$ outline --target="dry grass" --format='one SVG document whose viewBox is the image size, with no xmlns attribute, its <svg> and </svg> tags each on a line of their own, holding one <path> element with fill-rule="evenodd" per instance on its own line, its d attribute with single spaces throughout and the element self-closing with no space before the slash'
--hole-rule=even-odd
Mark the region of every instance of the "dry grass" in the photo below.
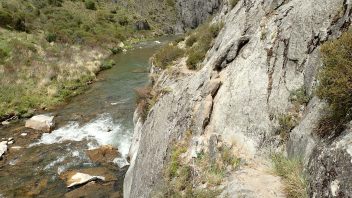
<svg viewBox="0 0 352 198">
<path fill-rule="evenodd" d="M 276 154 L 272 156 L 272 160 L 274 167 L 274 172 L 283 179 L 284 183 L 284 189 L 287 195 L 287 197 L 294 198 L 308 198 L 307 191 L 307 183 L 305 177 L 303 173 L 303 166 L 300 160 L 293 159 L 289 159 L 284 156 L 281 154 Z"/>
<path fill-rule="evenodd" d="M 76 48 L 59 44 L 51 45 L 42 37 L 26 33 L 16 32 L 5 30 L 0 28 L 0 51 L 6 51 L 6 56 L 2 60 L 0 64 L 0 82 L 2 85 L 0 88 L 0 118 L 10 114 L 14 114 L 20 116 L 24 116 L 29 111 L 40 108 L 47 108 L 62 102 L 69 97 L 79 94 L 87 87 L 87 83 L 93 80 L 97 71 L 101 70 L 100 65 L 89 61 L 95 60 L 94 50 L 81 47 Z"/>
</svg>

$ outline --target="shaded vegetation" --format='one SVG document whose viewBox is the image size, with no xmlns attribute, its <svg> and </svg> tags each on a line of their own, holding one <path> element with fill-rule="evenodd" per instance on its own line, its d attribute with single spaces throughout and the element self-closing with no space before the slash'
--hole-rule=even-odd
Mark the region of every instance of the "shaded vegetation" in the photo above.
<svg viewBox="0 0 352 198">
<path fill-rule="evenodd" d="M 287 197 L 294 198 L 308 198 L 307 191 L 307 182 L 303 172 L 303 165 L 301 161 L 296 159 L 289 159 L 281 154 L 275 154 L 272 156 L 272 160 L 274 167 L 274 172 L 283 179 L 284 183 L 284 189 L 287 196 Z"/>
<path fill-rule="evenodd" d="M 154 56 L 154 62 L 153 62 L 155 65 L 156 66 L 163 69 L 167 68 L 168 66 L 172 64 L 172 62 L 176 60 L 184 55 L 184 51 L 177 46 L 178 45 L 167 44 L 159 50 L 157 52 Z"/>
<path fill-rule="evenodd" d="M 190 48 L 187 51 L 188 58 L 186 64 L 187 62 L 187 67 L 192 70 L 195 70 L 200 68 L 199 63 L 203 61 L 208 50 L 212 47 L 213 43 L 213 41 L 219 33 L 223 26 L 223 23 L 217 23 L 215 24 L 206 24 L 202 25 L 195 30 L 195 31 L 191 33 L 189 37 L 186 41 L 186 46 Z"/>
<path fill-rule="evenodd" d="M 319 83 L 317 87 L 316 93 L 318 97 L 325 100 L 329 106 L 324 117 L 320 121 L 316 129 L 316 133 L 321 137 L 329 137 L 339 135 L 345 128 L 345 124 L 349 122 L 352 118 L 351 110 L 352 108 L 352 57 L 351 53 L 352 49 L 352 32 L 349 31 L 345 33 L 338 39 L 325 43 L 321 48 L 321 52 L 324 65 L 320 72 L 318 77 Z"/>
<path fill-rule="evenodd" d="M 278 116 L 279 127 L 276 132 L 280 137 L 281 139 L 281 141 L 285 142 L 288 140 L 289 136 L 289 135 L 292 130 L 297 124 L 296 118 L 292 115 L 284 114 L 282 114 Z"/>
<path fill-rule="evenodd" d="M 291 92 L 289 98 L 290 101 L 295 104 L 300 105 L 307 105 L 310 99 L 310 98 L 307 93 L 304 87 L 302 87 L 298 89 Z"/>
</svg>

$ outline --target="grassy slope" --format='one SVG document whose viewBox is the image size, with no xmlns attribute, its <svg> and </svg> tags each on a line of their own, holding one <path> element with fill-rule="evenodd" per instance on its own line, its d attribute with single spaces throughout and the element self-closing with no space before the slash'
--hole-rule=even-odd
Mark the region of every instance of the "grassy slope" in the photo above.
<svg viewBox="0 0 352 198">
<path fill-rule="evenodd" d="M 32 109 L 49 107 L 63 101 L 69 97 L 80 93 L 95 76 L 100 69 L 98 61 L 108 50 L 117 46 L 121 41 L 129 43 L 152 36 L 156 33 L 160 34 L 164 29 L 172 25 L 174 18 L 170 1 L 146 1 L 141 5 L 136 3 L 132 0 L 115 3 L 111 0 L 101 1 L 93 1 L 95 9 L 87 9 L 84 1 L 78 0 L 9 0 L 0 2 L 0 120 L 8 115 L 17 115 L 22 116 Z M 136 31 L 134 27 L 135 21 L 147 20 L 152 27 L 152 31 Z"/>
</svg>

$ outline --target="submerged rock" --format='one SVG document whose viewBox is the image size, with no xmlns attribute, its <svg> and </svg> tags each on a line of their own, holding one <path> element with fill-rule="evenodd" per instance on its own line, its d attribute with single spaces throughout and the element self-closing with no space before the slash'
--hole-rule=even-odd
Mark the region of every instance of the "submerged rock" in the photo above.
<svg viewBox="0 0 352 198">
<path fill-rule="evenodd" d="M 106 145 L 99 148 L 91 150 L 87 150 L 86 152 L 91 161 L 95 163 L 100 163 L 113 162 L 113 160 L 119 156 L 120 156 L 120 154 L 117 149 L 116 149 L 109 145 Z"/>
<path fill-rule="evenodd" d="M 3 157 L 1 156 L 7 152 L 7 141 L 4 141 L 0 142 L 0 158 Z"/>
<path fill-rule="evenodd" d="M 40 115 L 36 115 L 38 116 L 34 116 L 25 122 L 25 127 L 46 132 L 51 132 L 55 124 L 53 120 L 54 118 L 54 116 Z"/>
</svg>

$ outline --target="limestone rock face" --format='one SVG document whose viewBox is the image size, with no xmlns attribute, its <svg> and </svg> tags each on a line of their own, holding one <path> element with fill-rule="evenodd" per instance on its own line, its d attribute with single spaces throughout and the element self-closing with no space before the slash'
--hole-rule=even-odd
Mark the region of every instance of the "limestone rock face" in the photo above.
<svg viewBox="0 0 352 198">
<path fill-rule="evenodd" d="M 331 144 L 325 144 L 323 143 L 314 148 L 311 155 L 308 166 L 308 171 L 311 175 L 309 180 L 310 186 L 310 197 L 347 197 L 351 195 L 352 189 L 352 178 L 351 180 L 352 170 L 351 166 L 352 162 L 352 130 L 348 128 L 343 135 L 338 138 Z"/>
<path fill-rule="evenodd" d="M 351 164 L 349 135 L 343 135 L 333 140 L 326 142 L 314 136 L 314 126 L 322 115 L 321 111 L 325 104 L 317 98 L 313 98 L 306 107 L 297 110 L 289 99 L 290 93 L 303 87 L 311 95 L 316 84 L 316 75 L 322 64 L 319 50 L 321 44 L 328 40 L 337 38 L 351 23 L 351 1 L 339 0 L 240 0 L 232 10 L 226 2 L 219 6 L 220 12 L 212 21 L 217 22 L 224 21 L 224 27 L 216 39 L 213 47 L 207 54 L 200 71 L 173 76 L 164 71 L 159 73 L 157 78 L 153 78 L 155 87 L 170 87 L 173 91 L 161 97 L 152 109 L 144 123 L 138 122 L 134 138 L 138 138 L 130 153 L 131 165 L 126 175 L 124 186 L 124 197 L 148 197 L 161 181 L 164 164 L 173 142 L 176 141 L 190 129 L 197 134 L 217 134 L 243 148 L 251 156 L 263 156 L 276 149 L 282 148 L 277 132 L 279 116 L 297 111 L 301 112 L 299 123 L 290 133 L 287 148 L 288 155 L 302 157 L 309 172 L 309 193 L 317 197 L 345 195 L 351 195 Z M 195 5 L 193 12 L 205 12 L 201 3 Z M 182 23 L 199 24 L 196 18 Z M 206 5 L 214 1 L 201 1 Z M 179 0 L 179 4 L 185 3 Z M 247 192 L 251 195 L 256 193 Z"/>
<path fill-rule="evenodd" d="M 190 28 L 195 28 L 206 20 L 213 14 L 217 12 L 220 8 L 222 0 L 177 0 L 176 3 L 176 7 L 178 18 L 178 23 L 176 28 L 176 32 L 183 32 L 185 29 Z"/>
<path fill-rule="evenodd" d="M 40 115 L 36 115 L 38 116 L 34 116 L 25 122 L 25 127 L 46 132 L 51 132 L 55 124 L 53 118 L 54 120 L 54 116 Z"/>
</svg>

